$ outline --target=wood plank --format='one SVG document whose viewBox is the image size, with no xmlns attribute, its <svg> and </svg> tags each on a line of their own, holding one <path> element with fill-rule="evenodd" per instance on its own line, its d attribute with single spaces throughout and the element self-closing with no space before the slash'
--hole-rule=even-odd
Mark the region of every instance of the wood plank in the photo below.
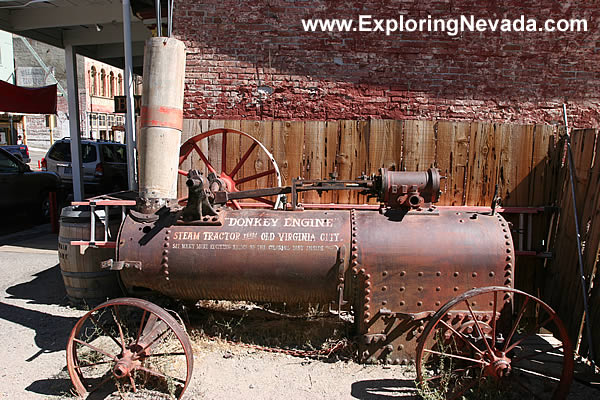
<svg viewBox="0 0 600 400">
<path fill-rule="evenodd" d="M 510 125 L 502 124 L 503 133 L 502 146 L 500 154 L 501 162 L 501 191 L 503 199 L 503 204 L 510 206 L 528 206 L 529 186 L 528 176 L 531 171 L 531 159 L 533 152 L 533 126 L 529 125 Z"/>
<path fill-rule="evenodd" d="M 227 133 L 227 154 L 226 152 L 227 159 L 227 164 L 225 170 L 228 176 L 240 160 L 242 155 L 240 145 L 241 145 L 242 137 L 241 135 L 234 133 Z M 225 120 L 224 123 L 224 127 L 230 129 L 241 130 L 241 121 L 237 120 Z"/>
<path fill-rule="evenodd" d="M 337 155 L 339 136 L 339 123 L 336 121 L 327 121 L 325 128 L 325 143 L 326 141 L 325 149 L 323 179 L 329 179 L 331 174 L 334 173 L 339 174 L 337 163 Z M 336 203 L 338 199 L 338 193 L 334 191 L 327 193 L 323 193 L 321 200 L 325 203 Z"/>
<path fill-rule="evenodd" d="M 355 148 L 355 159 L 352 166 L 352 174 L 350 179 L 355 179 L 367 173 L 369 161 L 369 148 L 370 126 L 369 121 L 357 121 L 357 135 L 354 142 Z M 350 202 L 353 204 L 363 204 L 367 203 L 366 196 L 360 194 L 356 191 L 352 191 Z"/>
<path fill-rule="evenodd" d="M 442 121 L 437 124 L 437 160 L 436 165 L 442 175 L 447 177 L 441 183 L 443 194 L 440 200 L 440 205 L 465 205 L 465 181 L 468 169 L 469 156 L 468 158 L 470 123 L 452 122 L 444 122 Z"/>
<path fill-rule="evenodd" d="M 340 121 L 340 134 L 339 147 L 337 153 L 337 163 L 339 170 L 339 179 L 343 180 L 352 179 L 353 165 L 357 152 L 355 145 L 356 137 L 358 136 L 357 129 L 357 125 L 355 121 Z M 348 191 L 340 191 L 338 194 L 338 201 L 341 203 L 346 204 L 350 202 L 351 196 Z"/>
<path fill-rule="evenodd" d="M 490 124 L 478 122 L 474 122 L 470 124 L 470 141 L 469 145 L 468 174 L 465 191 L 466 205 L 481 206 L 490 206 L 493 198 L 496 183 L 498 183 L 500 174 L 500 151 L 502 143 L 502 131 L 499 124 Z"/>
<path fill-rule="evenodd" d="M 215 169 L 220 175 L 221 171 L 222 147 L 222 134 L 215 134 L 207 138 L 208 144 L 208 152 L 207 157 L 209 161 Z M 207 120 L 208 127 L 206 131 L 224 127 L 225 120 Z"/>
<path fill-rule="evenodd" d="M 402 170 L 411 171 L 416 171 L 425 170 L 434 165 L 436 158 L 436 150 L 435 133 L 434 129 L 435 121 L 426 121 L 406 120 L 403 126 L 403 166 Z"/>
<path fill-rule="evenodd" d="M 305 126 L 304 148 L 305 154 L 304 160 L 305 172 L 304 178 L 309 179 L 323 179 L 325 169 L 325 152 L 326 148 L 325 141 L 326 137 L 325 130 L 326 125 L 324 121 L 306 121 Z M 304 198 L 306 203 L 321 203 L 321 198 L 316 191 L 310 191 L 305 193 Z"/>
</svg>

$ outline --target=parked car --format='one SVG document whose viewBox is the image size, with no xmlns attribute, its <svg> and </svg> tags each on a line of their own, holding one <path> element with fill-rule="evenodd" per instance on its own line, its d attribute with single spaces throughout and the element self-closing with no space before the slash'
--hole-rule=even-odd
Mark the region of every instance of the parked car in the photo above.
<svg viewBox="0 0 600 400">
<path fill-rule="evenodd" d="M 120 143 L 105 141 L 81 140 L 82 175 L 84 190 L 87 195 L 115 192 L 127 189 L 127 163 L 126 146 Z M 41 161 L 42 169 L 57 173 L 67 189 L 72 187 L 72 172 L 70 139 L 65 138 L 55 142 Z"/>
<path fill-rule="evenodd" d="M 61 182 L 59 176 L 53 172 L 32 171 L 28 165 L 12 154 L 0 147 L 0 209 L 4 211 L 14 212 L 18 209 L 28 211 L 29 214 L 40 220 L 47 220 L 50 215 L 50 209 L 49 192 L 58 192 L 57 198 L 60 200 L 61 196 Z"/>
<path fill-rule="evenodd" d="M 0 147 L 3 149 L 14 155 L 19 159 L 25 163 L 27 163 L 31 162 L 29 151 L 27 145 L 19 144 L 21 145 L 7 145 Z"/>
</svg>

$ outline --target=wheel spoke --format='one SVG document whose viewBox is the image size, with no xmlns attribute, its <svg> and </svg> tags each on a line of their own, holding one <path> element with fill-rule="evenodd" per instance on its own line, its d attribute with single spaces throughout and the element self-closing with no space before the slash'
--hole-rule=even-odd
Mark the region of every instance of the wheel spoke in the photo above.
<svg viewBox="0 0 600 400">
<path fill-rule="evenodd" d="M 238 201 L 236 200 L 232 200 L 231 202 L 236 210 L 241 210 L 242 208 Z"/>
<path fill-rule="evenodd" d="M 135 344 L 137 345 L 139 341 L 144 325 L 146 314 L 147 316 L 147 310 L 144 310 L 144 312 L 142 316 L 140 324 L 136 338 Z"/>
<path fill-rule="evenodd" d="M 272 169 L 247 177 L 245 177 L 235 181 L 236 186 L 237 185 L 250 181 L 258 179 L 262 177 L 270 175 L 276 173 L 276 169 Z"/>
<path fill-rule="evenodd" d="M 137 393 L 137 388 L 135 384 L 135 381 L 132 375 L 130 373 L 129 378 L 130 382 L 132 386 L 132 389 L 134 393 Z"/>
<path fill-rule="evenodd" d="M 480 336 L 484 342 L 485 345 L 487 349 L 490 354 L 494 354 L 494 353 L 485 337 L 477 319 L 470 305 L 468 300 L 465 300 L 465 302 L 473 320 L 477 331 Z"/>
<path fill-rule="evenodd" d="M 100 365 L 107 364 L 115 361 L 113 360 L 109 360 L 107 361 L 102 361 L 84 365 L 78 365 L 74 367 L 78 369 L 85 368 Z"/>
<path fill-rule="evenodd" d="M 208 160 L 207 158 L 202 151 L 197 145 L 194 141 L 192 144 L 194 148 L 202 160 L 210 171 L 216 174 L 217 174 L 216 170 Z"/>
<path fill-rule="evenodd" d="M 105 335 L 109 337 L 116 343 L 119 348 L 122 348 L 122 344 L 111 334 L 105 329 L 105 327 L 96 320 L 93 315 L 90 314 L 90 319 L 95 326 L 102 330 Z"/>
<path fill-rule="evenodd" d="M 434 354 L 446 357 L 458 359 L 465 361 L 468 361 L 474 363 L 483 365 L 485 363 L 482 361 L 467 357 L 452 354 L 444 353 L 428 349 L 424 349 L 423 351 Z"/>
<path fill-rule="evenodd" d="M 522 305 L 518 314 L 518 317 L 515 323 L 512 328 L 510 333 L 505 342 L 503 352 L 505 353 L 507 352 L 507 348 L 515 333 L 522 318 L 524 314 L 525 309 L 529 300 L 529 297 L 526 297 Z"/>
<path fill-rule="evenodd" d="M 227 161 L 227 130 L 224 130 L 222 134 L 222 145 L 221 166 L 221 170 L 223 173 L 226 169 Z"/>
<path fill-rule="evenodd" d="M 157 353 L 146 356 L 143 358 L 161 357 L 180 356 L 184 356 L 187 354 L 184 352 L 173 352 L 171 353 Z"/>
<path fill-rule="evenodd" d="M 536 335 L 538 330 L 542 328 L 554 319 L 553 318 L 552 316 L 546 320 L 541 324 L 537 326 L 536 327 L 532 332 L 519 339 L 508 348 L 507 348 L 505 352 L 507 353 L 509 352 L 528 338 Z"/>
<path fill-rule="evenodd" d="M 258 143 L 257 142 L 253 142 L 249 149 L 246 152 L 234 168 L 229 175 L 233 179 L 237 173 L 246 161 L 253 151 L 258 145 Z"/>
<path fill-rule="evenodd" d="M 462 334 L 454 329 L 453 327 L 442 320 L 440 320 L 441 323 L 450 330 L 462 340 L 473 348 L 477 353 L 482 354 L 484 353 L 479 349 Z"/>
<path fill-rule="evenodd" d="M 89 343 L 88 343 L 76 338 L 72 339 L 78 343 L 87 347 L 97 352 L 106 356 L 115 361 L 117 361 L 117 357 L 108 353 Z"/>
<path fill-rule="evenodd" d="M 155 371 L 149 368 L 141 366 L 140 365 L 137 369 L 145 372 L 155 376 L 160 377 L 166 380 L 172 379 L 182 384 L 185 384 L 185 380 L 178 378 L 166 375 L 160 372 Z"/>
<path fill-rule="evenodd" d="M 125 340 L 122 328 L 120 323 L 120 319 L 118 313 L 118 307 L 119 306 L 115 305 L 113 307 L 115 311 L 115 314 L 113 314 L 113 317 L 118 328 L 120 337 L 122 342 L 122 350 L 124 353 L 125 349 Z"/>
<path fill-rule="evenodd" d="M 180 169 L 178 169 L 178 174 L 185 176 L 188 176 L 188 172 Z"/>
</svg>

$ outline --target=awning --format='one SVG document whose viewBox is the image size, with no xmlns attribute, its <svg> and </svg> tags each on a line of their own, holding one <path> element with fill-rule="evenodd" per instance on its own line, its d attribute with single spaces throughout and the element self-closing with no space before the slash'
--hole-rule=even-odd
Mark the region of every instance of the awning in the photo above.
<svg viewBox="0 0 600 400">
<path fill-rule="evenodd" d="M 0 80 L 0 112 L 30 113 L 35 114 L 56 114 L 57 108 L 57 84 L 36 88 L 29 88 L 17 86 Z"/>
</svg>

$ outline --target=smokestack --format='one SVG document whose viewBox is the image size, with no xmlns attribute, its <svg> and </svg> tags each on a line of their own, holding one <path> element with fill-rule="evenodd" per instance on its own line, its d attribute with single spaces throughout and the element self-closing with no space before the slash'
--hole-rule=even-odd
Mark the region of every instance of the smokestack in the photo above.
<svg viewBox="0 0 600 400">
<path fill-rule="evenodd" d="M 177 201 L 177 180 L 181 135 L 183 124 L 183 107 L 185 64 L 185 45 L 180 41 L 172 38 L 156 37 L 147 40 L 145 46 L 143 88 L 140 122 L 141 126 L 138 142 L 139 166 L 139 187 L 138 210 L 147 213 L 151 213 L 166 205 Z"/>
</svg>

